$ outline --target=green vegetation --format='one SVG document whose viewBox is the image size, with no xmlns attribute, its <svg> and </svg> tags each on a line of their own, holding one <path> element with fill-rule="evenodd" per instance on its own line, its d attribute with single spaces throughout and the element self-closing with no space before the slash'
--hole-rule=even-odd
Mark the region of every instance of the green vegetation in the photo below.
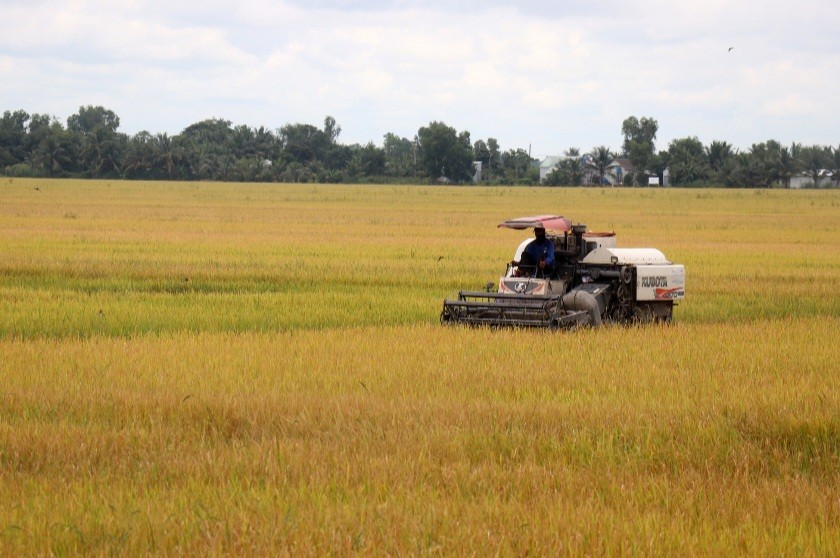
<svg viewBox="0 0 840 558">
<path fill-rule="evenodd" d="M 470 131 L 459 131 L 437 120 L 419 128 L 413 139 L 385 133 L 381 147 L 371 142 L 364 146 L 339 144 L 341 126 L 328 115 L 322 129 L 309 124 L 287 124 L 274 132 L 262 126 L 254 128 L 214 118 L 192 124 L 175 136 L 142 131 L 130 137 L 118 131 L 120 119 L 113 111 L 100 106 L 86 106 L 67 119 L 67 128 L 53 116 L 6 110 L 0 120 L 0 167 L 6 176 L 23 177 L 123 178 L 137 180 L 156 180 L 312 183 L 438 183 L 469 184 L 476 180 L 485 185 L 535 185 L 540 183 L 540 161 L 531 157 L 530 149 L 515 148 L 502 152 L 496 138 L 472 142 Z M 582 154 L 575 146 L 542 180 L 546 185 L 564 186 L 616 184 L 646 185 L 651 177 L 663 184 L 685 186 L 768 187 L 775 185 L 790 187 L 792 177 L 807 178 L 804 187 L 840 186 L 840 147 L 815 145 L 806 147 L 795 143 L 788 148 L 773 140 L 752 145 L 748 151 L 740 152 L 724 141 L 714 141 L 706 147 L 695 137 L 671 140 L 667 150 L 654 152 L 658 122 L 650 117 L 624 119 L 621 130 L 624 140 L 620 155 L 604 145 Z"/>
<path fill-rule="evenodd" d="M 502 153 L 494 137 L 471 144 L 469 131 L 458 132 L 440 121 L 420 128 L 412 140 L 385 133 L 382 148 L 370 142 L 366 145 L 345 145 L 338 142 L 342 127 L 328 115 L 322 129 L 309 124 L 287 124 L 274 132 L 264 127 L 234 126 L 227 120 L 214 118 L 192 124 L 176 136 L 142 131 L 130 137 L 118 131 L 120 119 L 113 111 L 100 106 L 86 106 L 67 119 L 67 128 L 55 117 L 38 114 L 31 115 L 22 110 L 6 111 L 0 119 L 0 167 L 5 175 L 19 177 L 124 178 L 138 180 L 191 180 L 301 183 L 382 182 L 425 183 L 436 182 L 471 183 L 475 172 L 473 161 L 483 161 L 485 180 L 496 184 L 531 183 L 538 181 L 539 174 L 530 155 L 520 148 Z"/>
<path fill-rule="evenodd" d="M 0 186 L 0 474 L 0 554 L 281 554 L 794 555 L 835 556 L 840 552 L 840 431 L 836 335 L 840 328 L 840 203 L 836 191 L 631 189 L 484 188 L 34 180 L 5 179 Z M 494 227 L 502 219 L 554 209 L 597 230 L 616 230 L 621 246 L 654 246 L 687 268 L 687 300 L 676 309 L 674 325 L 588 329 L 563 333 L 442 327 L 436 322 L 442 299 L 461 288 L 477 288 L 498 275 L 523 235 Z"/>
</svg>

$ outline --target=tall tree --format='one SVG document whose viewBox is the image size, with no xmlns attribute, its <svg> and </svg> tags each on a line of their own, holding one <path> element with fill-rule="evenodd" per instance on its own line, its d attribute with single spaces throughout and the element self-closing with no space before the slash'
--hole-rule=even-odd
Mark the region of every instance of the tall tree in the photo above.
<svg viewBox="0 0 840 558">
<path fill-rule="evenodd" d="M 649 163 L 655 152 L 655 140 L 658 129 L 658 123 L 654 118 L 642 117 L 641 120 L 632 115 L 622 122 L 622 133 L 624 137 L 622 148 L 623 155 L 628 158 L 637 176 L 643 181 L 648 171 Z"/>
<path fill-rule="evenodd" d="M 261 126 L 258 128 L 254 129 L 254 135 L 253 139 L 254 145 L 254 150 L 259 157 L 273 161 L 277 159 L 279 155 L 279 144 L 275 135 L 267 128 Z"/>
<path fill-rule="evenodd" d="M 418 135 L 422 166 L 428 178 L 434 180 L 440 177 L 445 177 L 449 180 L 457 183 L 471 180 L 473 175 L 472 154 L 472 146 L 468 132 L 457 133 L 455 129 L 443 123 L 434 121 L 427 126 L 419 128 Z"/>
<path fill-rule="evenodd" d="M 385 174 L 385 165 L 386 161 L 384 149 L 376 146 L 373 142 L 370 142 L 363 147 L 358 148 L 353 155 L 353 163 L 358 166 L 359 172 L 363 175 L 368 177 L 381 176 Z"/>
<path fill-rule="evenodd" d="M 180 136 L 186 151 L 187 167 L 190 172 L 190 177 L 202 180 L 223 180 L 229 178 L 229 173 L 235 165 L 235 159 L 233 150 L 234 142 L 234 133 L 229 120 L 212 118 L 192 124 L 183 130 Z"/>
<path fill-rule="evenodd" d="M 581 156 L 579 148 L 573 147 L 564 152 L 564 157 L 560 159 L 553 169 L 547 174 L 545 182 L 547 185 L 556 186 L 565 185 L 574 186 L 578 186 L 582 183 L 586 169 Z"/>
<path fill-rule="evenodd" d="M 831 164 L 832 155 L 830 147 L 818 145 L 813 145 L 802 149 L 802 159 L 804 171 L 812 180 L 815 187 L 819 187 L 819 180 L 828 175 L 828 168 Z"/>
<path fill-rule="evenodd" d="M 709 167 L 708 158 L 704 147 L 697 137 L 689 137 L 674 140 L 668 145 L 670 178 L 673 185 L 695 184 L 708 180 L 709 174 Z"/>
<path fill-rule="evenodd" d="M 336 121 L 334 117 L 327 115 L 324 120 L 324 134 L 328 143 L 333 144 L 337 142 L 337 139 L 341 132 L 341 127 L 337 125 Z"/>
<path fill-rule="evenodd" d="M 489 153 L 488 171 L 486 175 L 488 179 L 495 179 L 500 176 L 501 168 L 501 150 L 497 139 L 492 137 L 488 137 L 487 142 L 487 146 Z"/>
<path fill-rule="evenodd" d="M 473 158 L 474 160 L 482 163 L 482 167 L 486 169 L 489 165 L 490 157 L 490 152 L 486 142 L 480 139 L 474 142 L 473 147 Z"/>
<path fill-rule="evenodd" d="M 101 106 L 90 106 L 80 107 L 79 112 L 68 117 L 67 124 L 68 130 L 79 138 L 79 155 L 83 173 L 93 177 L 97 177 L 116 174 L 121 165 L 122 155 L 128 143 L 128 137 L 117 132 L 121 120 L 114 112 Z"/>
<path fill-rule="evenodd" d="M 828 148 L 831 150 L 831 156 L 829 168 L 831 175 L 836 187 L 840 187 L 840 145 L 836 148 L 832 147 Z"/>
<path fill-rule="evenodd" d="M 348 165 L 353 160 L 353 150 L 348 146 L 339 144 L 337 139 L 341 132 L 341 128 L 332 116 L 326 116 L 324 120 L 324 127 L 323 131 L 324 143 L 324 149 L 318 158 L 327 170 L 332 171 L 333 175 Z"/>
<path fill-rule="evenodd" d="M 473 146 L 473 155 L 474 161 L 480 161 L 482 164 L 482 174 L 483 180 L 492 181 L 498 178 L 501 174 L 501 154 L 498 142 L 495 138 L 490 137 L 486 141 L 482 140 L 477 140 Z"/>
<path fill-rule="evenodd" d="M 758 143 L 752 145 L 748 153 L 747 165 L 745 169 L 746 181 L 747 185 L 753 187 L 761 187 L 768 188 L 772 186 L 773 182 L 779 178 L 778 163 L 778 154 L 781 149 L 780 143 L 771 139 L 766 142 Z"/>
<path fill-rule="evenodd" d="M 90 132 L 84 134 L 82 144 L 79 153 L 80 159 L 86 173 L 93 177 L 116 175 L 120 167 L 123 154 L 127 145 L 127 138 L 122 134 L 117 134 L 104 127 L 97 127 Z"/>
<path fill-rule="evenodd" d="M 328 115 L 325 119 L 323 131 L 310 124 L 288 124 L 279 130 L 279 142 L 282 149 L 292 160 L 303 164 L 317 161 L 327 168 L 334 170 L 349 162 L 351 154 L 344 146 L 340 146 L 336 140 L 342 129 L 336 123 L 334 118 Z"/>
<path fill-rule="evenodd" d="M 85 107 L 80 107 L 79 112 L 70 116 L 67 121 L 69 130 L 76 133 L 89 134 L 98 129 L 103 129 L 113 133 L 117 132 L 120 122 L 119 117 L 112 111 L 101 106 L 89 106 Z"/>
<path fill-rule="evenodd" d="M 315 159 L 325 149 L 325 139 L 322 131 L 312 125 L 306 124 L 288 124 L 280 129 L 279 134 L 281 144 L 284 152 L 288 154 L 297 162 L 304 163 Z"/>
<path fill-rule="evenodd" d="M 157 149 L 155 137 L 149 131 L 142 131 L 129 138 L 128 145 L 122 163 L 124 176 L 128 178 L 155 178 L 154 165 Z"/>
<path fill-rule="evenodd" d="M 786 147 L 780 147 L 775 159 L 776 169 L 776 174 L 783 183 L 786 188 L 790 188 L 791 178 L 801 169 L 801 164 L 797 155 L 798 150 L 795 142 L 790 148 Z"/>
<path fill-rule="evenodd" d="M 0 121 L 0 167 L 3 167 L 23 162 L 26 156 L 25 149 L 25 140 L 27 133 L 27 123 L 30 119 L 30 115 L 24 111 L 20 110 L 13 112 L 5 111 Z"/>
<path fill-rule="evenodd" d="M 48 136 L 52 133 L 51 129 L 54 119 L 48 115 L 44 114 L 34 114 L 31 115 L 23 142 L 25 152 L 31 157 L 33 152 L 37 150 L 37 146 Z"/>
<path fill-rule="evenodd" d="M 54 118 L 43 115 L 34 115 L 30 123 L 28 141 L 30 145 L 30 158 L 33 164 L 40 172 L 44 172 L 51 177 L 69 173 L 73 168 L 73 164 L 78 158 L 77 144 L 72 134 L 64 128 L 61 122 Z"/>
<path fill-rule="evenodd" d="M 565 158 L 558 163 L 566 177 L 566 184 L 573 186 L 577 186 L 581 185 L 585 174 L 585 166 L 579 148 L 575 147 L 571 147 L 564 152 Z"/>
<path fill-rule="evenodd" d="M 235 159 L 249 159 L 258 157 L 259 155 L 257 151 L 255 131 L 250 126 L 244 125 L 239 125 L 232 128 L 231 143 L 233 152 Z"/>
<path fill-rule="evenodd" d="M 416 153 L 415 144 L 410 140 L 406 138 L 400 137 L 392 133 L 388 133 L 384 135 L 383 148 L 385 159 L 385 172 L 388 176 L 399 177 L 407 177 L 412 175 L 415 167 L 416 157 Z"/>
<path fill-rule="evenodd" d="M 724 167 L 726 160 L 733 154 L 732 146 L 728 143 L 724 141 L 716 141 L 711 142 L 705 149 L 708 164 L 711 171 L 715 176 L 715 178 L 720 178 L 720 174 Z"/>
<path fill-rule="evenodd" d="M 203 144 L 212 145 L 218 148 L 224 148 L 230 152 L 233 144 L 233 137 L 234 133 L 229 120 L 213 118 L 200 121 L 190 125 L 182 131 L 181 136 L 185 139 L 198 145 Z"/>
<path fill-rule="evenodd" d="M 599 146 L 594 148 L 589 154 L 586 161 L 586 165 L 598 178 L 597 185 L 605 185 L 607 174 L 610 174 L 610 168 L 615 158 L 615 154 L 606 146 Z"/>
<path fill-rule="evenodd" d="M 501 157 L 503 181 L 508 184 L 535 184 L 539 182 L 539 168 L 534 166 L 535 160 L 530 156 L 528 152 L 521 148 L 507 150 Z"/>
<path fill-rule="evenodd" d="M 156 134 L 154 145 L 155 149 L 153 165 L 157 172 L 169 179 L 175 179 L 179 171 L 182 178 L 189 175 L 189 171 L 188 162 L 186 156 L 186 151 L 183 146 L 185 140 L 180 136 L 171 137 L 164 133 Z"/>
</svg>

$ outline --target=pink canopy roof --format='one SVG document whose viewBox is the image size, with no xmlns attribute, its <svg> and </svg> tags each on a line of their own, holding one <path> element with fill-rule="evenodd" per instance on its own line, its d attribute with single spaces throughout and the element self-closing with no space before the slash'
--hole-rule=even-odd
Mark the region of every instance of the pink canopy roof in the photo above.
<svg viewBox="0 0 840 558">
<path fill-rule="evenodd" d="M 544 228 L 548 230 L 563 231 L 570 231 L 572 224 L 570 220 L 561 216 L 553 215 L 542 215 L 538 216 L 522 217 L 508 220 L 498 225 L 500 227 L 515 229 L 519 230 L 531 228 Z"/>
</svg>

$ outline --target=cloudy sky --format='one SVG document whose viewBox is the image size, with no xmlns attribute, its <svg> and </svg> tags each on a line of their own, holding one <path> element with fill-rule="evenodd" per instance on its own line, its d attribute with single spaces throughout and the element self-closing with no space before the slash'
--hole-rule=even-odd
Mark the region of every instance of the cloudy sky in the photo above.
<svg viewBox="0 0 840 558">
<path fill-rule="evenodd" d="M 764 2 L 735 0 L 669 1 L 430 0 L 255 0 L 0 0 L 0 109 L 52 114 L 64 122 L 83 105 L 103 105 L 121 117 L 120 130 L 131 135 L 142 130 L 175 134 L 194 122 L 213 117 L 274 130 L 289 122 L 320 125 L 331 114 L 342 128 L 341 143 L 381 143 L 388 131 L 411 139 L 420 127 L 436 120 L 470 133 L 473 141 L 495 136 L 504 150 L 531 146 L 533 157 L 559 153 L 573 146 L 586 151 L 597 145 L 621 148 L 621 122 L 630 115 L 654 117 L 659 123 L 658 150 L 674 138 L 697 136 L 701 141 L 726 140 L 742 149 L 771 138 L 786 143 L 840 145 L 840 10 L 833 1 Z"/>
</svg>

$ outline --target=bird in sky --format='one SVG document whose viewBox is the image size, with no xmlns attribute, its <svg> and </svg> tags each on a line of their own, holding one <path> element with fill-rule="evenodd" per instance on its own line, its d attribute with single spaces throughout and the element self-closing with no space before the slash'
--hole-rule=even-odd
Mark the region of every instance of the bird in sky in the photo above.
<svg viewBox="0 0 840 558">
<path fill-rule="evenodd" d="M 728 52 L 731 52 L 734 48 L 735 47 L 729 47 Z"/>
</svg>

